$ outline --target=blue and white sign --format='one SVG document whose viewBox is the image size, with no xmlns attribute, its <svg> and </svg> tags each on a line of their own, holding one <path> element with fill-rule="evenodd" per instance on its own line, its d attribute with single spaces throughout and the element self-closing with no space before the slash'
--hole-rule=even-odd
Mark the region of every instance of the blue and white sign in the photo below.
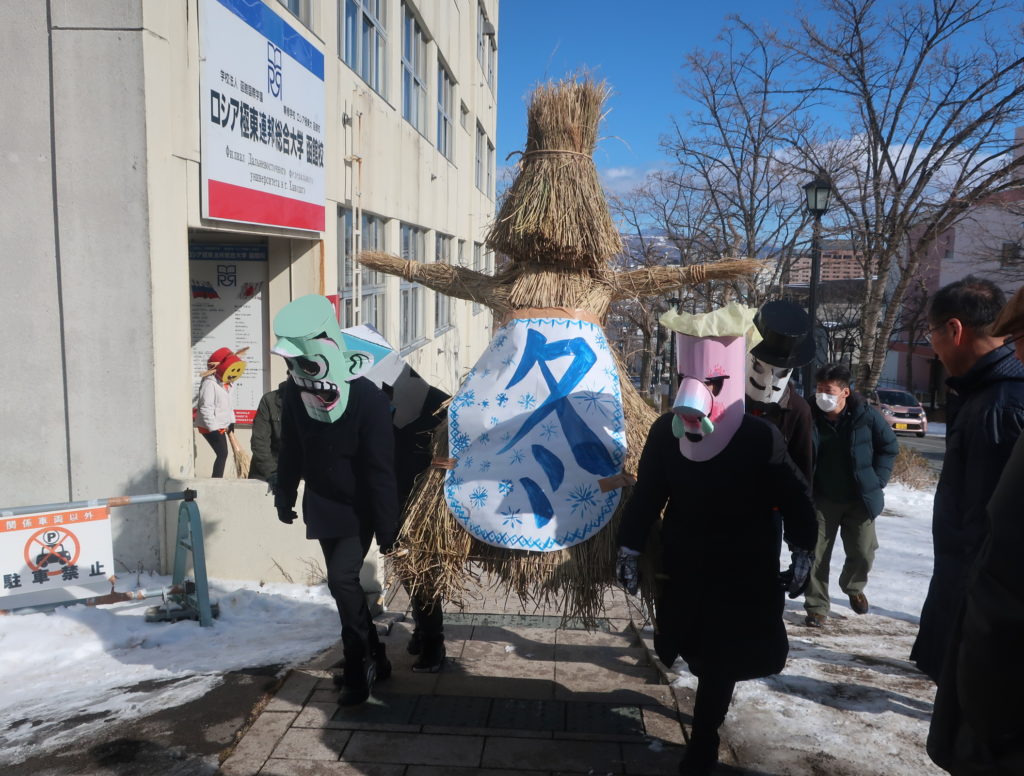
<svg viewBox="0 0 1024 776">
<path fill-rule="evenodd" d="M 602 492 L 600 480 L 621 473 L 626 451 L 624 419 L 617 366 L 600 326 L 584 321 L 562 318 L 514 319 L 497 331 L 488 348 L 457 392 L 449 407 L 449 450 L 456 462 L 445 481 L 446 502 L 459 522 L 476 538 L 492 546 L 539 551 L 558 551 L 588 539 L 609 522 L 620 500 L 621 488 Z"/>
<path fill-rule="evenodd" d="M 200 75 L 202 216 L 209 218 L 322 232 L 325 227 L 325 119 L 324 55 L 303 33 L 261 0 L 203 0 L 200 4 Z"/>
</svg>

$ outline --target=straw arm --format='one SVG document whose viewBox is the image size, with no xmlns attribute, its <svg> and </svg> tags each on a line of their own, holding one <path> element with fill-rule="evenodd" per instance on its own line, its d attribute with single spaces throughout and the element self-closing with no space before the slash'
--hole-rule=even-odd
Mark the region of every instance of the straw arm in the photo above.
<svg viewBox="0 0 1024 776">
<path fill-rule="evenodd" d="M 710 280 L 731 280 L 751 277 L 764 266 L 761 261 L 750 259 L 726 259 L 714 262 L 681 266 L 655 266 L 617 273 L 613 276 L 615 285 L 613 300 L 640 298 L 660 295 L 685 285 L 693 285 Z"/>
<path fill-rule="evenodd" d="M 383 252 L 365 251 L 359 254 L 359 264 L 372 270 L 401 277 L 410 282 L 415 282 L 442 294 L 452 297 L 489 305 L 494 303 L 493 294 L 498 285 L 494 277 L 466 268 L 443 263 L 427 263 L 411 260 L 406 260 Z"/>
</svg>

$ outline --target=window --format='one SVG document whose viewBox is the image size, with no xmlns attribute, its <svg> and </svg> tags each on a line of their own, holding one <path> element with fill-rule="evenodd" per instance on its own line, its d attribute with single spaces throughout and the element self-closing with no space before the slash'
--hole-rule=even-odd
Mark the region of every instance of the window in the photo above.
<svg viewBox="0 0 1024 776">
<path fill-rule="evenodd" d="M 405 348 L 411 346 L 423 337 L 422 287 L 416 283 L 409 282 L 403 279 L 400 285 L 400 337 L 399 348 Z M 401 256 L 407 260 L 424 261 L 426 230 L 403 223 L 401 227 Z"/>
<path fill-rule="evenodd" d="M 403 3 L 404 12 L 402 65 L 403 69 L 403 117 L 419 131 L 424 134 L 426 127 L 426 38 L 419 23 L 408 7 Z"/>
<path fill-rule="evenodd" d="M 490 198 L 494 199 L 494 174 L 495 152 L 495 148 L 488 138 L 487 143 L 486 176 L 486 185 L 485 192 Z"/>
<path fill-rule="evenodd" d="M 385 326 L 386 296 L 386 275 L 361 266 L 362 289 L 361 300 L 361 322 L 371 325 L 383 334 Z M 362 250 L 373 251 L 385 251 L 384 235 L 386 219 L 363 212 L 362 218 Z"/>
<path fill-rule="evenodd" d="M 453 160 L 453 146 L 454 142 L 453 123 L 454 97 L 454 83 L 452 77 L 443 63 L 439 60 L 437 91 L 438 100 L 437 111 L 437 125 L 436 144 L 439 151 L 449 160 Z"/>
<path fill-rule="evenodd" d="M 461 239 L 458 242 L 458 252 L 457 259 L 458 265 L 463 267 L 467 266 L 466 245 L 466 241 Z"/>
<path fill-rule="evenodd" d="M 473 249 L 473 270 L 479 272 L 483 272 L 483 244 L 474 242 Z M 475 315 L 481 311 L 482 307 L 479 303 L 475 302 L 474 301 L 472 309 Z"/>
<path fill-rule="evenodd" d="M 477 122 L 475 152 L 475 185 L 479 190 L 483 190 L 485 183 L 485 179 L 483 167 L 485 163 L 485 153 L 487 138 L 485 133 L 481 125 Z"/>
<path fill-rule="evenodd" d="M 339 49 L 342 53 L 345 63 L 379 94 L 384 94 L 386 87 L 386 35 L 385 18 L 386 0 L 339 0 Z M 343 3 L 344 13 L 340 11 Z"/>
<path fill-rule="evenodd" d="M 450 315 L 451 301 L 449 296 L 435 291 L 435 332 L 439 332 L 447 328 L 451 325 Z M 451 256 L 453 237 L 440 233 L 436 233 L 435 248 L 435 261 L 439 263 L 451 264 Z"/>
<path fill-rule="evenodd" d="M 308 28 L 312 29 L 312 4 L 311 0 L 279 0 L 279 3 L 285 7 Z"/>
<path fill-rule="evenodd" d="M 486 74 L 487 82 L 492 92 L 495 90 L 496 48 L 494 37 L 492 34 L 487 42 L 487 61 Z"/>
<path fill-rule="evenodd" d="M 383 333 L 385 322 L 385 275 L 357 266 L 354 257 L 356 252 L 364 250 L 384 250 L 384 231 L 385 219 L 366 213 L 362 214 L 362 228 L 360 234 L 353 234 L 353 217 L 351 209 L 341 208 L 339 212 L 339 321 L 342 327 L 354 326 L 358 323 L 368 323 Z M 359 286 L 360 311 L 357 316 L 354 302 L 357 282 Z"/>
<path fill-rule="evenodd" d="M 460 107 L 460 123 L 464 130 L 469 131 L 469 109 L 467 105 L 463 102 L 461 102 Z"/>
<path fill-rule="evenodd" d="M 477 34 L 477 59 L 482 68 L 486 68 L 486 47 L 485 26 L 487 22 L 487 18 L 482 3 L 478 3 Z"/>
</svg>

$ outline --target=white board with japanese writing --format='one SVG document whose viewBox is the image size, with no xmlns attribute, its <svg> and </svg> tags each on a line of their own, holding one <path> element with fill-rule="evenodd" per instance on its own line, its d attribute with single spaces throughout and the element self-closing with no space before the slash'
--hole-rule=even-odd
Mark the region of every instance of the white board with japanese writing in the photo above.
<svg viewBox="0 0 1024 776">
<path fill-rule="evenodd" d="M 244 348 L 249 348 L 241 357 L 247 364 L 246 370 L 232 388 L 235 422 L 241 424 L 251 424 L 265 389 L 264 362 L 265 345 L 262 292 L 267 279 L 267 250 L 264 244 L 242 244 L 232 245 L 191 243 L 189 247 L 191 298 L 192 364 L 192 395 L 197 396 L 202 373 L 206 371 L 208 357 L 219 348 L 226 347 L 236 352 Z"/>
<path fill-rule="evenodd" d="M 17 516 L 0 517 L 0 574 L 3 580 L 3 589 L 0 595 L 0 609 L 10 609 L 66 602 L 110 593 L 114 568 L 109 510 L 103 506 Z"/>
<path fill-rule="evenodd" d="M 324 123 L 325 101 L 323 53 L 270 5 L 250 0 L 200 0 L 200 94 L 202 215 L 207 218 L 318 231 L 325 229 Z"/>
</svg>

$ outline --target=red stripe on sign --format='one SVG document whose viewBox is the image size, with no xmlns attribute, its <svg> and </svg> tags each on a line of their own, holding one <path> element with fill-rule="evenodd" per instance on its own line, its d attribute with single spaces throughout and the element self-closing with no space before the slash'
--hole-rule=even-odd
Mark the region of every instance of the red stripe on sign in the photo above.
<svg viewBox="0 0 1024 776">
<path fill-rule="evenodd" d="M 263 192 L 210 179 L 208 183 L 208 209 L 210 217 L 308 230 L 323 231 L 325 227 L 325 206 L 308 203 L 282 196 Z"/>
</svg>

